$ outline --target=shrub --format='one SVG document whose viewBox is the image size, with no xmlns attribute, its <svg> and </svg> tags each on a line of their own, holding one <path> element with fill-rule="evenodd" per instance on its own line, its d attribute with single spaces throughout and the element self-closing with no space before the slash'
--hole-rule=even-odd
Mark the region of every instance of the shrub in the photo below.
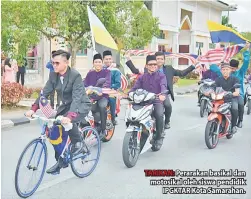
<svg viewBox="0 0 251 199">
<path fill-rule="evenodd" d="M 33 93 L 34 92 L 32 88 L 28 88 L 24 87 L 23 89 L 24 93 L 24 97 L 27 98 L 31 98 L 31 97 Z"/>
<path fill-rule="evenodd" d="M 1 105 L 6 106 L 16 106 L 21 100 L 24 96 L 24 91 L 22 85 L 18 83 L 3 83 L 1 86 Z"/>
<path fill-rule="evenodd" d="M 41 87 L 37 88 L 35 88 L 34 87 L 33 92 L 36 92 L 39 96 L 40 94 L 40 93 L 43 88 Z"/>
</svg>

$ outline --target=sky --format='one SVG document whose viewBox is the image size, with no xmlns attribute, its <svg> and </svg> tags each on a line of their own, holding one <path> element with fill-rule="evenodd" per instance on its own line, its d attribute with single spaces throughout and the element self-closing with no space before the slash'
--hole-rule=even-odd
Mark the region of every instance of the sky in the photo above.
<svg viewBox="0 0 251 199">
<path fill-rule="evenodd" d="M 237 11 L 231 11 L 229 14 L 230 21 L 228 22 L 230 23 L 238 29 L 238 32 L 251 32 L 251 0 L 224 0 L 224 2 L 229 3 L 227 4 L 232 5 L 236 4 L 238 5 L 237 9 L 238 7 Z M 224 15 L 227 15 L 227 12 L 224 12 Z"/>
</svg>

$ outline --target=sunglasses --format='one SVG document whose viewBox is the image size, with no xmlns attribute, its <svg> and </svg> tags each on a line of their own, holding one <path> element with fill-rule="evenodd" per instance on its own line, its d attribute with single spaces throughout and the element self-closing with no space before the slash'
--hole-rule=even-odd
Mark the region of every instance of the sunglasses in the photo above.
<svg viewBox="0 0 251 199">
<path fill-rule="evenodd" d="M 158 64 L 155 63 L 153 64 L 148 64 L 148 66 L 156 66 Z"/>
</svg>

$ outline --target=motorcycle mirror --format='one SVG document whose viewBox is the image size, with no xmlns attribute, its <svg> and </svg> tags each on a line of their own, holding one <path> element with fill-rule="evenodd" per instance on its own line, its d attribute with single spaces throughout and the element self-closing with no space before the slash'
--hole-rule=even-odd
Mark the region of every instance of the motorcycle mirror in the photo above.
<svg viewBox="0 0 251 199">
<path fill-rule="evenodd" d="M 96 84 L 96 87 L 102 86 L 106 81 L 106 79 L 105 78 L 102 78 L 98 79 L 98 80 Z"/>
</svg>

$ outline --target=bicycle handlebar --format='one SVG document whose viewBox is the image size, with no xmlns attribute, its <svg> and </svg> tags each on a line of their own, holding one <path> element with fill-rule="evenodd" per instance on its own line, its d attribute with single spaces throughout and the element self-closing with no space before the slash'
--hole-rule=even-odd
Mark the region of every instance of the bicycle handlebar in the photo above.
<svg viewBox="0 0 251 199">
<path fill-rule="evenodd" d="M 56 118 L 47 118 L 42 116 L 36 115 L 38 114 L 34 114 L 30 117 L 33 119 L 34 119 L 36 118 L 41 120 L 45 122 L 49 122 L 54 123 L 52 122 L 57 122 L 62 125 L 65 129 L 67 131 L 72 129 L 73 125 L 72 123 L 65 124 L 61 124 L 61 120 L 63 116 L 59 116 Z M 27 117 L 25 114 L 24 115 Z"/>
</svg>

